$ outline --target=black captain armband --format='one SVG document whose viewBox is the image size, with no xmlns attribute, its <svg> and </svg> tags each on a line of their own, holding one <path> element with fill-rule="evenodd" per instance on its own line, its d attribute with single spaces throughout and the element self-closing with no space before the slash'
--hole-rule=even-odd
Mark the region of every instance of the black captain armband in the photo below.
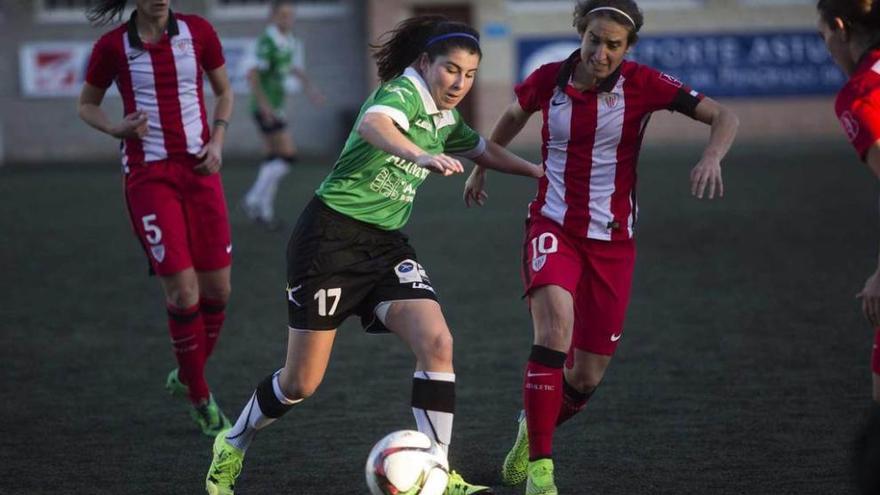
<svg viewBox="0 0 880 495">
<path fill-rule="evenodd" d="M 701 101 L 696 91 L 687 91 L 683 89 L 679 89 L 669 109 L 681 113 L 690 117 L 694 117 L 696 108 Z"/>
<path fill-rule="evenodd" d="M 229 121 L 222 119 L 216 119 L 212 122 L 215 128 L 223 126 L 227 130 L 229 126 Z"/>
</svg>

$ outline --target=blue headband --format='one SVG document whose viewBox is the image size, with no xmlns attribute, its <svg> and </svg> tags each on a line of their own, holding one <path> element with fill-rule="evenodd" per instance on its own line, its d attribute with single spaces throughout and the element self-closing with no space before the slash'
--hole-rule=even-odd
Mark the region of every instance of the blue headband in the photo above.
<svg viewBox="0 0 880 495">
<path fill-rule="evenodd" d="M 453 32 L 431 38 L 426 42 L 425 47 L 426 48 L 440 41 L 451 38 L 456 37 L 460 37 L 467 38 L 473 40 L 479 46 L 479 39 L 473 35 L 468 33 L 460 32 Z"/>
</svg>

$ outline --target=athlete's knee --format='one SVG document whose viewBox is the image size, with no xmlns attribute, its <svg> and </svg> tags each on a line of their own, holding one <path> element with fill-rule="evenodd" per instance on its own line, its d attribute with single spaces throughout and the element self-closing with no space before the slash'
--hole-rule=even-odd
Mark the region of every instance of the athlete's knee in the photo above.
<svg viewBox="0 0 880 495">
<path fill-rule="evenodd" d="M 220 283 L 204 284 L 200 289 L 201 293 L 201 297 L 225 304 L 229 301 L 232 291 L 230 282 L 228 280 Z"/>
<path fill-rule="evenodd" d="M 317 390 L 322 381 L 322 377 L 310 376 L 304 373 L 289 372 L 285 369 L 280 373 L 278 383 L 283 395 L 291 400 L 301 400 L 311 397 Z"/>
<path fill-rule="evenodd" d="M 573 374 L 566 376 L 566 380 L 570 386 L 580 393 L 585 394 L 592 394 L 598 387 L 601 383 L 603 377 L 602 374 L 588 373 L 582 374 Z"/>
<path fill-rule="evenodd" d="M 419 342 L 415 351 L 419 360 L 424 363 L 430 365 L 446 365 L 452 363 L 453 355 L 453 338 L 450 332 L 445 327 L 432 332 Z"/>
<path fill-rule="evenodd" d="M 187 308 L 196 304 L 199 300 L 199 287 L 196 279 L 181 279 L 172 280 L 164 285 L 165 289 L 166 301 L 168 305 L 179 308 Z"/>
</svg>

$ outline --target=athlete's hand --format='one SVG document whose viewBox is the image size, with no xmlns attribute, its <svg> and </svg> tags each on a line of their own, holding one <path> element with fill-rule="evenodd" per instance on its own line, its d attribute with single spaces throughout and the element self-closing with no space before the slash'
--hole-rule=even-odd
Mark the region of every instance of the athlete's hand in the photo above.
<svg viewBox="0 0 880 495">
<path fill-rule="evenodd" d="M 486 170 L 479 167 L 474 167 L 465 184 L 463 199 L 467 207 L 471 207 L 472 203 L 477 206 L 483 206 L 488 197 L 486 190 Z"/>
<path fill-rule="evenodd" d="M 691 190 L 691 194 L 701 200 L 708 186 L 708 199 L 714 199 L 717 190 L 719 198 L 723 197 L 724 190 L 722 176 L 720 161 L 713 158 L 709 158 L 704 156 L 692 170 L 690 174 Z"/>
<path fill-rule="evenodd" d="M 266 125 L 273 125 L 277 120 L 276 116 L 274 112 L 271 108 L 267 107 L 260 107 L 259 111 L 263 120 Z"/>
<path fill-rule="evenodd" d="M 457 173 L 462 173 L 464 169 L 460 161 L 447 155 L 443 154 L 432 155 L 428 154 L 424 154 L 419 156 L 416 160 L 416 164 L 433 172 L 447 176 Z"/>
<path fill-rule="evenodd" d="M 222 165 L 222 149 L 220 144 L 212 140 L 208 144 L 204 146 L 196 156 L 202 162 L 194 167 L 194 171 L 202 175 L 209 175 L 218 172 Z"/>
<path fill-rule="evenodd" d="M 862 291 L 857 294 L 857 297 L 862 299 L 862 310 L 867 320 L 875 327 L 880 327 L 880 269 L 868 278 Z"/>
<path fill-rule="evenodd" d="M 126 138 L 131 139 L 135 138 L 140 139 L 144 137 L 148 131 L 148 118 L 146 112 L 139 110 L 125 116 L 121 122 L 112 129 L 111 133 L 114 137 L 122 139 Z"/>
</svg>

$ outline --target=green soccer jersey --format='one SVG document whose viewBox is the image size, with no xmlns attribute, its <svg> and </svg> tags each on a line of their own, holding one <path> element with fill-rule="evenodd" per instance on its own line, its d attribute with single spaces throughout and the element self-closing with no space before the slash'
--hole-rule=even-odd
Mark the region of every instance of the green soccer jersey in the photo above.
<svg viewBox="0 0 880 495">
<path fill-rule="evenodd" d="M 418 166 L 414 163 L 380 150 L 363 140 L 353 128 L 332 171 L 317 189 L 316 194 L 331 208 L 352 218 L 389 230 L 400 229 L 409 218 L 417 188 L 429 174 L 429 170 Z M 415 70 L 408 68 L 403 75 L 380 86 L 365 102 L 357 119 L 358 124 L 366 113 L 381 113 L 390 117 L 402 133 L 412 142 L 429 154 L 451 153 L 470 158 L 478 157 L 485 149 L 485 141 L 461 119 L 457 110 L 438 110 L 425 82 Z"/>
<path fill-rule="evenodd" d="M 285 93 L 285 81 L 297 59 L 301 54 L 300 44 L 292 35 L 282 33 L 274 24 L 269 26 L 257 40 L 256 53 L 256 66 L 259 84 L 273 110 L 279 110 L 283 108 Z M 255 97 L 251 96 L 251 102 L 252 110 L 256 111 L 258 107 Z"/>
</svg>

